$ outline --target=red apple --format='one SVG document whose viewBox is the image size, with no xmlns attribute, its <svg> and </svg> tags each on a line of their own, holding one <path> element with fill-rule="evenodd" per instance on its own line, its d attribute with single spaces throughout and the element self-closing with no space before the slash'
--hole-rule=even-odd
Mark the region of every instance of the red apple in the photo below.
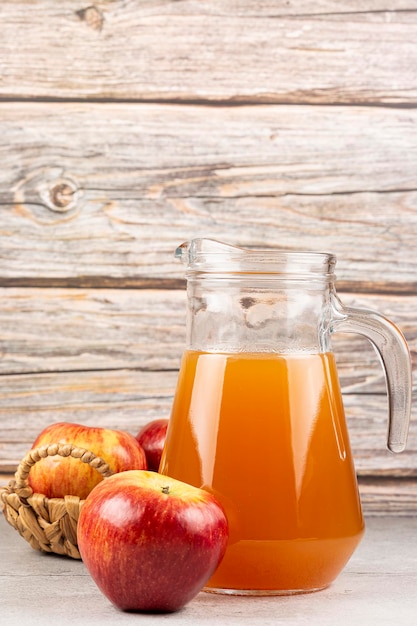
<svg viewBox="0 0 417 626">
<path fill-rule="evenodd" d="M 133 435 L 123 431 L 94 427 L 64 422 L 49 425 L 40 433 L 33 444 L 33 448 L 53 443 L 71 443 L 87 449 L 105 460 L 114 472 L 120 472 L 126 470 L 147 468 L 146 456 L 141 446 Z M 90 492 L 103 478 L 101 474 L 87 464 L 70 457 L 62 457 L 57 455 L 41 459 L 31 468 L 28 479 L 29 484 L 34 492 L 42 493 L 49 498 L 61 498 L 67 495 L 74 495 L 84 500 Z"/>
<path fill-rule="evenodd" d="M 165 441 L 168 424 L 168 419 L 161 418 L 150 422 L 143 427 L 136 436 L 136 438 L 145 451 L 149 470 L 158 471 Z"/>
<path fill-rule="evenodd" d="M 94 581 L 107 598 L 120 609 L 138 611 L 176 611 L 191 600 L 202 588 L 215 571 L 224 555 L 228 538 L 228 524 L 223 508 L 213 495 L 208 492 L 152 471 L 128 471 L 108 477 L 92 491 L 84 503 L 78 522 L 78 545 L 81 556 Z"/>
</svg>

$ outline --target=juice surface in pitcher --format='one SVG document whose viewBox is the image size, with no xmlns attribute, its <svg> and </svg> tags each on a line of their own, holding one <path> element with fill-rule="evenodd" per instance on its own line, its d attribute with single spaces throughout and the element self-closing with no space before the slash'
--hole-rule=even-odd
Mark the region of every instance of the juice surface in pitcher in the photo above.
<svg viewBox="0 0 417 626">
<path fill-rule="evenodd" d="M 320 589 L 330 584 L 342 569 L 360 541 L 364 526 L 334 358 L 331 353 L 320 354 L 216 353 L 186 351 L 183 357 L 166 444 L 160 467 L 160 472 L 213 492 L 224 506 L 230 525 L 229 544 L 224 559 L 207 585 L 208 589 L 234 593 L 295 593 Z"/>
</svg>

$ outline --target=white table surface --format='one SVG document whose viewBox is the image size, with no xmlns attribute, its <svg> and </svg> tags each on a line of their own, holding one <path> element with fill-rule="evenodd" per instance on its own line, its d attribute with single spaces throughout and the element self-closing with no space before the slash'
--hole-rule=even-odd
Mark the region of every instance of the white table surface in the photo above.
<svg viewBox="0 0 417 626">
<path fill-rule="evenodd" d="M 249 626 L 263 625 L 354 626 L 382 625 L 397 626 L 417 626 L 417 518 L 376 517 L 367 519 L 367 530 L 365 537 L 343 572 L 332 586 L 321 592 L 289 597 L 256 598 L 220 596 L 202 592 L 181 611 L 171 614 L 145 614 L 123 613 L 111 605 L 94 584 L 82 562 L 54 555 L 45 555 L 33 550 L 0 515 L 0 626 L 57 624 L 63 626 L 78 624 L 89 626 L 99 625 L 140 624 L 196 625 L 200 624 L 221 625 L 245 624 Z"/>
</svg>

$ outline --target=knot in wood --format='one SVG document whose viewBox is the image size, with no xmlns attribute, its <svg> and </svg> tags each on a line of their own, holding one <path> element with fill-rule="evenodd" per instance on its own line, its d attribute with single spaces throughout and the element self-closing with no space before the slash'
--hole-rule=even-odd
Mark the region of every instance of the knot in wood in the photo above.
<svg viewBox="0 0 417 626">
<path fill-rule="evenodd" d="M 68 182 L 61 182 L 52 187 L 50 191 L 50 201 L 53 206 L 56 210 L 63 211 L 70 210 L 74 203 L 74 196 L 76 192 L 76 188 Z"/>
<path fill-rule="evenodd" d="M 86 8 L 76 11 L 77 16 L 83 21 L 91 28 L 94 30 L 101 31 L 103 27 L 104 21 L 104 17 L 102 13 L 98 8 L 93 5 Z"/>
<path fill-rule="evenodd" d="M 62 168 L 57 166 L 41 168 L 28 173 L 16 186 L 14 201 L 18 207 L 21 207 L 22 214 L 29 215 L 40 224 L 55 224 L 60 221 L 66 221 L 76 218 L 84 205 L 81 201 L 83 193 L 77 181 L 68 175 L 62 175 Z"/>
</svg>

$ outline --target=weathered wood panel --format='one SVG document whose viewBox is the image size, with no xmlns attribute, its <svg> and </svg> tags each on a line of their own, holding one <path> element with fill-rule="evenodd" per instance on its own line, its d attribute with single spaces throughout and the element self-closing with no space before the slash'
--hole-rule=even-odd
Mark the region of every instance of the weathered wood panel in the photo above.
<svg viewBox="0 0 417 626">
<path fill-rule="evenodd" d="M 123 369 L 160 370 L 176 370 L 185 344 L 186 295 L 184 290 L 108 289 L 39 289 L 0 288 L 0 374 L 11 374 Z M 375 353 L 368 341 L 352 334 L 337 334 L 333 336 L 334 349 L 337 356 L 341 383 L 345 393 L 386 393 L 383 372 Z M 394 321 L 404 333 L 410 348 L 414 365 L 414 379 L 417 390 L 417 296 L 395 296 L 372 294 L 341 293 L 341 298 L 346 305 L 377 310 Z"/>
<path fill-rule="evenodd" d="M 63 420 L 122 429 L 135 433 L 147 421 L 161 416 L 168 417 L 177 378 L 176 372 L 143 372 L 131 370 L 119 370 L 103 372 L 74 372 L 59 374 L 26 375 L 2 377 L 0 420 L 2 427 L 0 431 L 0 484 L 5 484 L 40 430 L 50 423 Z M 355 395 L 344 396 L 346 412 L 357 471 L 365 486 L 366 499 L 365 503 L 369 502 L 370 512 L 377 513 L 394 506 L 396 512 L 417 513 L 417 492 L 409 481 L 416 478 L 417 422 L 412 423 L 407 451 L 399 455 L 394 455 L 385 449 L 386 417 L 386 399 L 382 395 Z M 392 479 L 395 475 L 397 481 L 387 482 L 384 477 Z M 385 482 L 379 483 L 378 478 L 383 478 Z"/>
<path fill-rule="evenodd" d="M 332 250 L 338 254 L 340 280 L 374 283 L 404 283 L 403 288 L 416 292 L 417 254 L 413 254 L 417 233 L 417 110 L 341 107 L 270 106 L 227 108 L 158 105 L 10 104 L 0 104 L 0 193 L 1 213 L 0 280 L 5 284 L 12 279 L 62 280 L 75 279 L 123 280 L 136 286 L 147 279 L 181 278 L 182 270 L 172 257 L 174 246 L 192 236 L 211 236 L 242 244 Z"/>
<path fill-rule="evenodd" d="M 6 288 L 0 290 L 0 374 L 121 369 L 125 368 L 162 370 L 177 369 L 185 340 L 186 290 L 78 289 L 38 289 Z"/>
<path fill-rule="evenodd" d="M 147 421 L 159 417 L 169 417 L 172 400 L 177 378 L 177 371 L 151 372 L 132 370 L 117 370 L 101 372 L 75 372 L 12 376 L 2 376 L 2 401 L 0 411 L 1 434 L 0 455 L 2 464 L 15 463 L 23 449 L 31 446 L 36 436 L 46 425 L 58 421 L 73 421 L 91 426 L 100 425 L 127 430 L 134 433 Z M 8 391 L 3 394 L 3 388 Z"/>
<path fill-rule="evenodd" d="M 416 490 L 416 481 L 411 479 L 398 478 L 392 479 L 380 479 L 364 478 L 359 475 L 359 489 L 364 513 L 369 516 L 374 515 L 411 516 L 417 514 Z"/>
<path fill-rule="evenodd" d="M 75 372 L 12 376 L 2 377 L 0 420 L 2 425 L 0 445 L 1 455 L 0 467 L 10 470 L 44 427 L 56 421 L 74 421 L 90 425 L 101 425 L 135 432 L 148 420 L 169 415 L 178 373 L 174 371 L 161 372 L 126 370 L 101 372 Z M 373 394 L 345 394 L 344 399 L 347 418 L 349 422 L 351 442 L 357 458 L 357 469 L 360 474 L 371 476 L 388 476 L 392 475 L 417 476 L 415 457 L 417 449 L 417 420 L 412 420 L 407 450 L 401 454 L 395 455 L 386 450 L 387 402 L 385 395 Z"/>
<path fill-rule="evenodd" d="M 229 100 L 242 101 L 376 103 L 417 102 L 417 71 L 415 61 L 416 6 L 404 0 L 336 2 L 234 1 L 230 2 L 155 0 L 136 2 L 98 0 L 92 4 L 69 0 L 44 0 L 40 3 L 27 0 L 2 0 L 1 7 L 0 57 L 2 61 L 0 95 L 7 98 L 63 98 Z"/>
</svg>

